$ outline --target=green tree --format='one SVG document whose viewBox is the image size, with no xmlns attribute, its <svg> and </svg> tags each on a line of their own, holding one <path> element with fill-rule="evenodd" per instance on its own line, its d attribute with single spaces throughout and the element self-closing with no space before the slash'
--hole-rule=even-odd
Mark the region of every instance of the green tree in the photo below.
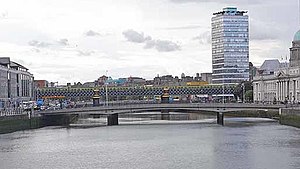
<svg viewBox="0 0 300 169">
<path fill-rule="evenodd" d="M 243 102 L 245 98 L 244 97 L 243 99 L 244 93 L 246 98 L 246 92 L 251 90 L 253 91 L 252 82 L 248 81 L 244 81 L 240 83 L 236 86 L 234 93 L 235 98 L 237 101 L 239 97 Z M 252 99 L 253 101 L 253 97 L 252 95 Z M 253 96 L 253 92 L 252 93 Z"/>
<path fill-rule="evenodd" d="M 246 101 L 251 102 L 253 102 L 253 90 L 249 90 L 245 92 L 245 97 Z"/>
</svg>

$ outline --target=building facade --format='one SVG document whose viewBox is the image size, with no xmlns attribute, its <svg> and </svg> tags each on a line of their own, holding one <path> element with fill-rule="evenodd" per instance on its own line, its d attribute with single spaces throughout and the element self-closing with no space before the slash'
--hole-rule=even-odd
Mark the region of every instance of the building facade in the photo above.
<svg viewBox="0 0 300 169">
<path fill-rule="evenodd" d="M 49 87 L 49 82 L 46 80 L 34 80 L 35 87 L 38 88 L 44 88 Z"/>
<path fill-rule="evenodd" d="M 204 81 L 208 82 L 208 84 L 211 84 L 212 82 L 212 73 L 201 73 L 201 79 Z"/>
<path fill-rule="evenodd" d="M 227 7 L 221 11 L 213 14 L 212 21 L 212 68 L 213 72 L 212 79 L 212 83 L 217 84 L 236 84 L 240 82 L 249 80 L 249 32 L 248 15 L 245 15 L 246 11 L 239 11 L 235 8 Z"/>
<path fill-rule="evenodd" d="M 254 77 L 253 84 L 253 95 L 254 101 L 259 102 L 271 102 L 292 103 L 296 103 L 300 102 L 300 29 L 295 35 L 292 42 L 292 46 L 290 49 L 290 63 L 286 64 L 273 74 L 265 75 L 261 75 Z"/>
<path fill-rule="evenodd" d="M 21 65 L 15 62 L 10 61 L 10 57 L 0 57 L 0 108 L 3 107 L 7 106 L 7 104 L 11 105 L 15 105 L 23 101 L 27 101 L 35 99 L 34 98 L 34 78 L 32 74 L 28 72 L 28 69 Z"/>
</svg>

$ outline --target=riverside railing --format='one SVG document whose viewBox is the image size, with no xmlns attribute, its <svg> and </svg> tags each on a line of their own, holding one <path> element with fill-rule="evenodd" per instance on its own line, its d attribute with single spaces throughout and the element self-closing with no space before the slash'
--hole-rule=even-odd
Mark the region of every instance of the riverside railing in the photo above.
<svg viewBox="0 0 300 169">
<path fill-rule="evenodd" d="M 20 107 L 16 108 L 0 108 L 0 114 L 1 118 L 3 116 L 10 116 L 23 115 L 29 113 L 26 111 L 24 111 L 24 109 Z"/>
</svg>

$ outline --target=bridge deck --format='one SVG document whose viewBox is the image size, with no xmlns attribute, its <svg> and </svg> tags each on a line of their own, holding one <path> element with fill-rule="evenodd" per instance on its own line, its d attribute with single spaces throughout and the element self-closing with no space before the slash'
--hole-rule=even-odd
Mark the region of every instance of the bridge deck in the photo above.
<svg viewBox="0 0 300 169">
<path fill-rule="evenodd" d="M 219 112 L 223 112 L 225 113 L 230 112 L 234 112 L 248 110 L 262 110 L 266 111 L 271 110 L 277 110 L 284 107 L 284 105 L 274 105 L 252 104 L 215 104 L 199 103 L 181 104 L 135 104 L 127 105 L 109 106 L 89 107 L 69 109 L 64 109 L 48 111 L 41 111 L 37 113 L 41 115 L 47 115 L 70 114 L 102 114 L 106 115 L 111 114 L 118 114 L 129 113 L 153 111 L 169 110 L 170 111 L 202 111 Z"/>
</svg>

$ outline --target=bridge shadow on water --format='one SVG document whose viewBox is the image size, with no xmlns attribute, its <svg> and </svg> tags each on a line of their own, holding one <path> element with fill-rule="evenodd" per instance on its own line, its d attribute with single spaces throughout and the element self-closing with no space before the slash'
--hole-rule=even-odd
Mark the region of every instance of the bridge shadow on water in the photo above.
<svg viewBox="0 0 300 169">
<path fill-rule="evenodd" d="M 217 118 L 215 113 L 211 112 L 170 112 L 165 114 L 160 112 L 140 112 L 138 113 L 132 113 L 120 114 L 118 117 L 118 124 L 121 125 L 153 125 L 153 124 L 157 125 L 185 124 L 217 124 Z M 245 114 L 242 116 L 238 113 L 232 113 L 224 115 L 224 122 L 226 127 L 240 127 L 244 126 L 255 125 L 258 123 L 262 123 L 271 122 L 273 123 L 278 121 L 271 119 L 276 115 L 266 114 Z M 74 121 L 70 123 L 68 127 L 84 128 L 95 127 L 107 126 L 108 122 L 106 115 L 88 115 L 82 114 Z M 163 119 L 165 115 L 169 118 Z"/>
</svg>

